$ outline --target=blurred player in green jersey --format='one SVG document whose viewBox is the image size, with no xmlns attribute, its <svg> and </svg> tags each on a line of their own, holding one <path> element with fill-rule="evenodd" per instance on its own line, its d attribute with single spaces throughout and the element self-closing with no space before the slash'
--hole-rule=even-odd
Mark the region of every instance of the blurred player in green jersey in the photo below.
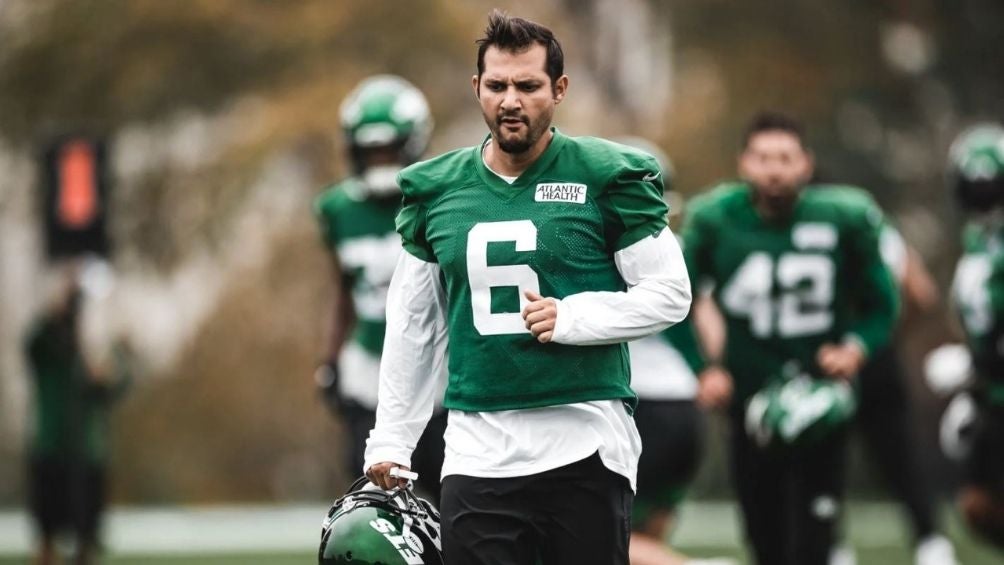
<svg viewBox="0 0 1004 565">
<path fill-rule="evenodd" d="M 963 254 L 956 267 L 951 298 L 960 316 L 969 352 L 965 364 L 969 380 L 961 383 L 967 391 L 955 398 L 946 412 L 942 426 L 942 443 L 949 455 L 962 460 L 964 467 L 963 484 L 958 497 L 959 508 L 967 524 L 985 539 L 1004 549 L 1004 346 L 1004 208 L 1004 129 L 998 125 L 984 124 L 963 132 L 951 147 L 949 159 L 950 178 L 961 204 L 972 217 L 963 232 Z"/>
<path fill-rule="evenodd" d="M 324 191 L 315 201 L 315 213 L 332 260 L 335 293 L 328 331 L 325 361 L 314 375 L 330 407 L 344 422 L 347 433 L 347 469 L 352 477 L 362 472 L 366 436 L 374 424 L 377 399 L 378 370 L 386 325 L 386 293 L 402 244 L 393 224 L 401 203 L 401 193 L 395 178 L 402 168 L 418 160 L 427 148 L 432 122 L 426 99 L 418 89 L 400 77 L 379 74 L 363 81 L 347 96 L 340 109 L 342 125 L 354 175 Z M 415 469 L 419 474 L 420 486 L 438 501 L 446 412 L 440 411 L 432 421 L 417 451 Z"/>
<path fill-rule="evenodd" d="M 954 565 L 956 561 L 951 541 L 937 531 L 935 499 L 929 485 L 926 472 L 919 459 L 911 429 L 910 407 L 904 372 L 895 343 L 891 343 L 872 354 L 858 376 L 858 402 L 855 422 L 865 446 L 889 488 L 902 504 L 913 533 L 916 565 Z M 932 311 L 938 304 L 938 288 L 918 252 L 909 245 L 895 227 L 888 223 L 881 229 L 880 248 L 883 259 L 893 275 L 901 294 L 904 318 L 910 312 L 923 313 Z M 711 356 L 718 358 L 724 346 L 725 332 L 721 316 L 710 297 L 703 296 L 695 301 L 692 317 L 699 321 L 702 345 Z M 845 543 L 834 549 L 830 565 L 851 565 L 857 561 L 853 548 Z"/>
<path fill-rule="evenodd" d="M 900 351 L 895 341 L 873 353 L 859 375 L 859 404 L 856 416 L 856 430 L 887 487 L 903 506 L 904 516 L 910 525 L 914 544 L 914 564 L 919 565 L 953 565 L 957 563 L 951 542 L 938 531 L 935 497 L 931 489 L 928 470 L 922 464 L 912 426 L 911 404 L 906 384 L 906 372 L 900 360 Z M 887 224 L 882 230 L 880 242 L 883 259 L 893 275 L 900 293 L 903 308 L 900 327 L 910 315 L 928 313 L 938 305 L 938 289 L 918 252 L 909 245 L 894 226 Z M 849 547 L 841 550 L 848 555 Z"/>
<path fill-rule="evenodd" d="M 727 408 L 731 421 L 731 472 L 756 561 L 762 565 L 826 565 L 834 542 L 843 496 L 846 428 L 856 406 L 850 386 L 869 355 L 888 343 L 897 311 L 897 296 L 892 278 L 880 255 L 881 212 L 866 192 L 850 187 L 808 185 L 814 166 L 800 123 L 782 114 L 766 113 L 754 117 L 745 134 L 738 163 L 741 180 L 722 184 L 689 203 L 682 236 L 692 284 L 712 284 L 714 300 L 725 319 L 727 339 L 721 359 L 708 359 L 708 366 L 700 373 L 699 402 L 705 406 Z"/>
<path fill-rule="evenodd" d="M 405 247 L 390 286 L 385 354 L 381 365 L 377 423 L 367 443 L 368 477 L 385 489 L 401 484 L 389 472 L 410 465 L 410 453 L 431 412 L 435 372 L 446 362 L 450 374 L 444 404 L 449 409 L 441 504 L 444 558 L 450 565 L 506 564 L 583 564 L 626 565 L 634 484 L 641 445 L 631 413 L 637 400 L 631 389 L 627 341 L 655 333 L 685 318 L 690 305 L 690 286 L 679 245 L 667 226 L 661 169 L 649 154 L 598 138 L 566 136 L 551 126 L 554 111 L 570 91 L 560 44 L 545 26 L 494 11 L 479 46 L 473 90 L 490 133 L 477 144 L 407 168 L 399 177 L 405 201 L 396 223 Z"/>
<path fill-rule="evenodd" d="M 105 332 L 108 313 L 100 307 L 99 292 L 87 280 L 100 265 L 80 259 L 73 259 L 56 267 L 57 277 L 46 309 L 31 327 L 25 342 L 26 359 L 33 385 L 34 423 L 29 441 L 28 499 L 30 512 L 37 529 L 39 547 L 33 563 L 47 565 L 63 562 L 58 550 L 63 535 L 69 534 L 73 544 L 73 564 L 84 565 L 100 562 L 100 531 L 107 498 L 111 435 L 111 409 L 128 387 L 131 377 L 128 371 L 125 341 L 113 332 Z"/>
</svg>

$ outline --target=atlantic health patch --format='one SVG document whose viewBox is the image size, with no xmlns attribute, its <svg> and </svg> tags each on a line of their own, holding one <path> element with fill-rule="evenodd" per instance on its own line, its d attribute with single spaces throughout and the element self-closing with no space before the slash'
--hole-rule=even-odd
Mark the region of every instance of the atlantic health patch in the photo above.
<svg viewBox="0 0 1004 565">
<path fill-rule="evenodd" d="M 560 202 L 584 204 L 586 199 L 587 187 L 585 184 L 573 183 L 540 183 L 536 185 L 535 196 L 535 202 Z"/>
</svg>

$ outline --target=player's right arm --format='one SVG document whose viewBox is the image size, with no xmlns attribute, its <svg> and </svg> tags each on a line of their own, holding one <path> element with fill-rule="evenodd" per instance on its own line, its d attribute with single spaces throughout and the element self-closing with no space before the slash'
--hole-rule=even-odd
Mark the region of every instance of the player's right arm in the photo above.
<svg viewBox="0 0 1004 565">
<path fill-rule="evenodd" d="M 330 363 L 336 363 L 350 330 L 355 325 L 356 317 L 351 294 L 351 280 L 343 272 L 337 251 L 332 249 L 330 256 L 332 284 L 335 290 L 328 331 L 328 337 L 326 347 L 327 354 L 325 359 Z"/>
<path fill-rule="evenodd" d="M 388 293 L 387 312 L 387 330 L 380 367 L 378 403 L 375 428 L 370 432 L 365 454 L 365 470 L 371 481 L 384 488 L 396 486 L 399 481 L 388 476 L 389 469 L 395 466 L 410 468 L 412 453 L 433 411 L 438 382 L 436 376 L 442 373 L 446 355 L 445 293 L 441 284 L 439 264 L 422 261 L 409 253 L 401 253 Z"/>
<path fill-rule="evenodd" d="M 406 179 L 398 177 L 404 196 L 404 204 L 397 218 L 397 226 L 406 252 L 401 253 L 390 284 L 387 299 L 387 328 L 380 365 L 378 401 L 375 428 L 370 432 L 365 453 L 364 471 L 371 482 L 386 489 L 401 485 L 406 481 L 389 476 L 393 467 L 410 468 L 412 453 L 432 414 L 439 384 L 438 376 L 444 372 L 447 345 L 446 298 L 439 265 L 431 248 L 425 240 L 425 209 L 421 200 L 410 196 Z"/>
<path fill-rule="evenodd" d="M 334 294 L 329 315 L 326 321 L 323 359 L 314 374 L 314 379 L 329 407 L 340 408 L 342 400 L 339 393 L 339 370 L 338 359 L 348 335 L 356 321 L 351 294 L 352 279 L 343 271 L 338 253 L 335 220 L 335 202 L 331 188 L 314 201 L 314 214 L 317 221 L 325 248 L 329 253 L 331 278 Z"/>
<path fill-rule="evenodd" d="M 693 289 L 699 289 L 708 284 L 715 284 L 711 260 L 711 251 L 715 243 L 715 228 L 713 221 L 714 192 L 695 199 L 688 208 L 681 234 L 685 260 Z M 710 352 L 714 357 L 705 359 L 695 367 L 699 381 L 697 400 L 698 404 L 706 408 L 726 408 L 731 401 L 734 386 L 732 377 L 722 364 L 722 351 L 709 351 L 708 344 L 702 342 L 702 336 L 696 330 L 696 323 L 689 318 L 684 323 L 687 331 L 691 332 L 701 344 L 700 348 L 707 357 Z"/>
</svg>

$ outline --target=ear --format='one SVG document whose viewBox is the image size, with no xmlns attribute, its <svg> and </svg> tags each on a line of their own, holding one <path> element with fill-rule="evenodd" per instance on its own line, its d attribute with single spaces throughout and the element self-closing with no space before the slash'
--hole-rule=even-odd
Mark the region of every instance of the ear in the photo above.
<svg viewBox="0 0 1004 565">
<path fill-rule="evenodd" d="M 479 83 L 479 75 L 472 75 L 472 86 L 476 99 L 480 100 Z"/>
<path fill-rule="evenodd" d="M 815 157 L 814 153 L 810 150 L 805 150 L 806 157 L 805 169 L 803 173 L 804 178 L 804 182 L 809 182 L 814 175 L 815 163 Z"/>
<path fill-rule="evenodd" d="M 568 79 L 567 75 L 562 75 L 555 81 L 553 90 L 554 100 L 556 104 L 560 104 L 566 95 L 568 87 Z"/>
<path fill-rule="evenodd" d="M 747 166 L 748 149 L 743 149 L 737 154 L 736 161 L 736 169 L 739 176 L 742 180 L 748 180 L 750 176 Z"/>
</svg>

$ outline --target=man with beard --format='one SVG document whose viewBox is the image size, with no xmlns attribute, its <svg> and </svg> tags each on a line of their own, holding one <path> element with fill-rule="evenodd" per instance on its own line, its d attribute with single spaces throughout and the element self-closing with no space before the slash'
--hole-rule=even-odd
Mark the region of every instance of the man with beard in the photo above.
<svg viewBox="0 0 1004 565">
<path fill-rule="evenodd" d="M 756 562 L 765 565 L 825 565 L 828 561 L 838 522 L 843 488 L 846 426 L 853 412 L 854 400 L 850 385 L 868 357 L 889 341 L 897 310 L 897 296 L 891 275 L 881 258 L 879 240 L 884 217 L 868 194 L 851 186 L 808 185 L 814 162 L 798 122 L 782 114 L 766 113 L 754 117 L 746 132 L 738 162 L 741 181 L 725 183 L 689 203 L 682 233 L 691 284 L 712 283 L 712 297 L 725 319 L 727 339 L 721 359 L 709 359 L 701 374 L 697 401 L 707 407 L 727 408 L 731 421 L 731 470 Z"/>
<path fill-rule="evenodd" d="M 479 46 L 473 89 L 491 133 L 483 142 L 413 166 L 399 175 L 405 202 L 396 222 L 405 247 L 392 281 L 388 302 L 388 331 L 381 370 L 377 421 L 366 446 L 367 476 L 383 489 L 402 485 L 390 470 L 410 466 L 410 453 L 431 412 L 436 369 L 445 361 L 450 371 L 444 406 L 449 409 L 441 502 L 444 557 L 447 563 L 469 565 L 488 563 L 533 564 L 538 557 L 547 564 L 627 564 L 633 490 L 641 445 L 631 414 L 637 398 L 630 388 L 626 341 L 655 333 L 685 318 L 690 306 L 690 285 L 679 246 L 667 227 L 662 174 L 655 159 L 644 152 L 596 138 L 566 136 L 550 126 L 554 111 L 569 91 L 561 47 L 551 31 L 541 25 L 494 11 Z"/>
</svg>

